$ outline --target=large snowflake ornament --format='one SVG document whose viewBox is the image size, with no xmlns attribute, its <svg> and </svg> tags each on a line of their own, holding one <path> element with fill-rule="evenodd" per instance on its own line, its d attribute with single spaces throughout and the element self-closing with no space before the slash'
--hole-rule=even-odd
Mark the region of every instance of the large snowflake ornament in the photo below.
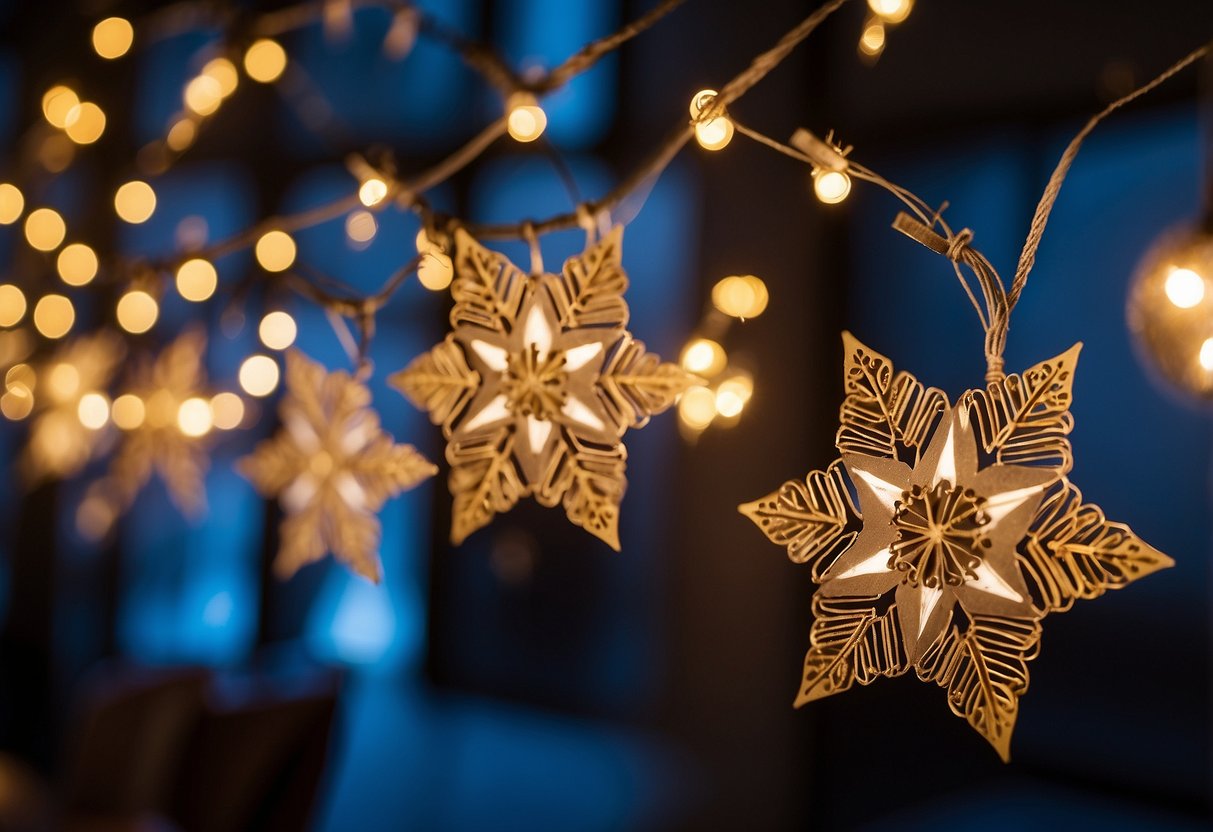
<svg viewBox="0 0 1213 832">
<path fill-rule="evenodd" d="M 925 389 L 916 379 L 846 333 L 844 337 L 844 399 L 837 441 L 841 459 L 740 509 L 775 543 L 786 546 L 792 561 L 809 564 L 818 587 L 813 600 L 815 617 L 797 705 L 908 670 L 947 689 L 950 708 L 969 722 L 1007 760 L 1020 697 L 1028 688 L 1027 662 L 1037 654 L 1043 617 L 1173 564 L 1171 560 L 1136 537 L 1126 526 L 1107 521 L 1098 507 L 1086 504 L 1069 480 L 1072 379 L 1079 346 L 1024 372 L 964 393 L 954 405 L 937 389 Z"/>
<path fill-rule="evenodd" d="M 451 538 L 456 544 L 528 495 L 547 507 L 562 505 L 569 519 L 618 550 L 618 510 L 625 488 L 625 431 L 643 426 L 651 415 L 667 409 L 697 378 L 651 354 L 627 332 L 628 309 L 623 297 L 628 282 L 621 265 L 621 228 L 617 228 L 581 255 L 568 259 L 560 274 L 525 274 L 504 257 L 481 246 L 462 229 L 455 232 L 452 331 L 445 340 L 391 378 L 394 385 L 444 429 L 454 505 Z"/>
<path fill-rule="evenodd" d="M 292 350 L 286 356 L 286 394 L 279 409 L 283 428 L 240 461 L 239 469 L 264 496 L 277 496 L 286 515 L 280 529 L 280 546 L 274 569 L 283 578 L 330 552 L 360 575 L 378 582 L 381 572 L 378 552 L 381 530 L 377 513 L 387 499 L 435 474 L 437 469 L 411 446 L 397 444 L 382 430 L 367 387 L 345 371 L 328 372 L 323 366 Z"/>
</svg>

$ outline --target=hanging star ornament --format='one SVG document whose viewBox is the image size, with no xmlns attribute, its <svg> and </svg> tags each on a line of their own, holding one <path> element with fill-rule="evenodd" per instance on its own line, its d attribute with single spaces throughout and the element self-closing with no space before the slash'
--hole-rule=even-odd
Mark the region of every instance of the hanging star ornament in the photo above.
<svg viewBox="0 0 1213 832">
<path fill-rule="evenodd" d="M 195 328 L 186 331 L 167 346 L 153 362 L 142 364 L 132 375 L 129 392 L 143 403 L 143 419 L 126 431 L 110 468 L 111 495 L 127 507 L 155 472 L 165 484 L 173 503 L 188 516 L 197 517 L 205 511 L 205 477 L 209 466 L 205 435 L 210 429 L 209 420 L 201 432 L 180 423 L 180 408 L 186 401 L 204 396 L 205 374 L 203 364 L 207 340 L 204 330 Z"/>
<path fill-rule="evenodd" d="M 391 378 L 391 383 L 444 430 L 454 503 L 451 536 L 455 545 L 527 496 L 547 507 L 562 505 L 570 521 L 619 550 L 619 509 L 625 488 L 626 449 L 621 440 L 627 429 L 644 427 L 650 416 L 669 408 L 686 388 L 700 381 L 673 363 L 663 363 L 627 332 L 628 308 L 623 296 L 628 284 L 621 262 L 622 229 L 618 226 L 598 242 L 566 262 L 560 274 L 526 274 L 503 256 L 483 247 L 461 228 L 455 232 L 452 332 L 443 341 Z"/>
<path fill-rule="evenodd" d="M 941 390 L 926 388 L 908 372 L 895 372 L 891 361 L 844 332 L 844 397 L 836 443 L 841 456 L 824 471 L 815 471 L 740 509 L 774 542 L 786 547 L 792 561 L 808 565 L 817 588 L 813 599 L 814 621 L 796 706 L 913 668 L 919 678 L 945 688 L 950 708 L 986 738 L 1006 762 L 1020 698 L 1028 689 L 1028 663 L 1038 652 L 1043 617 L 1069 609 L 1077 598 L 1093 598 L 1174 563 L 1083 499 L 1067 477 L 1073 462 L 1069 439 L 1073 373 L 1080 345 L 1024 372 L 964 393 L 954 405 Z"/>
<path fill-rule="evenodd" d="M 125 351 L 121 338 L 111 333 L 102 331 L 79 338 L 59 348 L 35 374 L 27 365 L 19 365 L 24 371 L 8 379 L 10 391 L 17 383 L 33 396 L 38 412 L 31 426 L 29 440 L 21 459 L 21 469 L 28 484 L 35 485 L 49 479 L 61 479 L 75 475 L 104 448 L 107 435 L 103 426 L 86 426 L 80 415 L 80 407 L 86 396 L 103 394 L 120 364 Z"/>
<path fill-rule="evenodd" d="M 239 462 L 238 468 L 264 496 L 277 496 L 286 515 L 280 528 L 280 545 L 274 568 L 280 577 L 288 578 L 301 567 L 330 553 L 359 574 L 377 583 L 382 574 L 378 551 L 381 529 L 377 513 L 386 500 L 434 475 L 438 470 L 411 446 L 398 444 L 382 430 L 367 387 L 345 371 L 329 372 L 321 365 L 292 350 L 286 357 L 286 394 L 279 409 L 283 428 Z"/>
</svg>

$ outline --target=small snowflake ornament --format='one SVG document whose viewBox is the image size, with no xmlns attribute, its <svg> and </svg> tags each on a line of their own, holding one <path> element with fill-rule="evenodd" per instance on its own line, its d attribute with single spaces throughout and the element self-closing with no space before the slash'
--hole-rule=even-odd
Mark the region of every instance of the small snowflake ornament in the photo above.
<svg viewBox="0 0 1213 832">
<path fill-rule="evenodd" d="M 581 254 L 568 260 L 560 274 L 525 274 L 504 257 L 483 247 L 461 229 L 455 232 L 452 334 L 390 380 L 444 430 L 454 503 L 451 538 L 456 544 L 530 495 L 546 507 L 562 505 L 570 521 L 619 550 L 619 508 L 625 488 L 626 449 L 621 437 L 674 403 L 680 393 L 699 379 L 651 354 L 627 332 L 626 277 L 621 264 L 621 227 Z"/>
<path fill-rule="evenodd" d="M 91 394 L 104 394 L 125 353 L 121 339 L 113 333 L 102 331 L 81 337 L 59 348 L 38 370 L 35 380 L 31 372 L 27 388 L 33 391 L 36 411 L 30 430 L 29 440 L 21 459 L 21 468 L 27 482 L 33 485 L 49 479 L 60 479 L 75 475 L 102 449 L 105 427 L 86 426 L 80 418 L 81 401 Z"/>
<path fill-rule="evenodd" d="M 264 496 L 277 496 L 285 515 L 280 531 L 280 546 L 274 569 L 283 579 L 329 552 L 359 574 L 377 582 L 382 574 L 378 552 L 381 530 L 377 514 L 386 499 L 412 487 L 438 470 L 411 446 L 397 444 L 381 428 L 367 387 L 347 372 L 331 372 L 293 350 L 286 355 L 286 394 L 279 409 L 283 428 L 239 462 L 239 469 Z"/>
<path fill-rule="evenodd" d="M 813 599 L 814 619 L 797 706 L 877 679 L 910 671 L 945 688 L 952 711 L 965 719 L 1007 760 L 1020 697 L 1028 688 L 1027 663 L 1038 653 L 1042 618 L 1171 565 L 1172 561 L 1082 499 L 1066 476 L 1072 466 L 1070 400 L 1078 345 L 1062 355 L 963 394 L 954 405 L 938 389 L 928 388 L 847 333 L 844 337 L 844 399 L 836 443 L 842 457 L 831 465 L 740 508 L 773 542 L 786 547 L 792 561 L 807 564 L 818 587 Z"/>
</svg>

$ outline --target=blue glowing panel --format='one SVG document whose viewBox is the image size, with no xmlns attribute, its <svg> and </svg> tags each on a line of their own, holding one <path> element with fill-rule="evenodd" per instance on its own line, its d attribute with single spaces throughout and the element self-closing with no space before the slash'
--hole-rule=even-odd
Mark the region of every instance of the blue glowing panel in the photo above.
<svg viewBox="0 0 1213 832">
<path fill-rule="evenodd" d="M 390 205 L 373 212 L 362 210 L 360 205 L 352 214 L 371 216 L 373 223 L 347 223 L 348 215 L 299 231 L 294 235 L 298 243 L 300 259 L 322 274 L 364 294 L 375 292 L 402 266 L 411 261 L 416 254 L 415 239 L 420 223 L 414 214 Z M 353 195 L 359 183 L 341 166 L 311 169 L 294 183 L 283 200 L 282 211 L 292 213 L 308 210 Z M 373 237 L 363 241 L 367 227 L 373 229 Z"/>
<path fill-rule="evenodd" d="M 562 181 L 550 161 L 540 154 L 528 153 L 491 160 L 482 165 L 472 183 L 469 208 L 475 221 L 487 223 L 515 223 L 527 218 L 543 218 L 573 210 L 578 201 L 602 195 L 611 187 L 612 181 L 608 167 L 598 160 L 582 157 L 571 157 L 568 161 L 577 192 L 572 194 Z M 549 271 L 559 269 L 563 260 L 584 249 L 586 236 L 583 231 L 575 229 L 546 235 L 542 239 L 544 264 Z M 502 251 L 524 270 L 529 268 L 530 260 L 529 248 L 524 242 L 491 243 L 493 248 Z"/>
<path fill-rule="evenodd" d="M 856 337 L 917 374 L 919 378 L 954 395 L 982 380 L 985 372 L 982 329 L 947 260 L 889 228 L 901 205 L 882 191 L 857 186 L 847 205 L 863 233 L 851 236 L 855 243 L 849 252 L 856 276 L 847 324 Z M 971 228 L 975 233 L 975 244 L 1003 274 L 1012 274 L 1030 211 L 1024 212 L 1021 201 L 1030 198 L 1023 185 L 1023 162 L 1012 143 L 1002 139 L 978 139 L 964 147 L 930 151 L 912 158 L 874 159 L 870 164 L 933 205 L 949 202 L 944 217 L 954 229 Z M 1050 356 L 1070 345 L 1057 342 Z M 1013 341 L 1022 327 L 1017 316 Z"/>
<path fill-rule="evenodd" d="M 396 680 L 370 680 L 350 686 L 343 698 L 342 731 L 333 752 L 333 775 L 318 812 L 318 830 L 359 830 L 438 829 L 456 832 L 503 828 L 543 832 L 574 829 L 589 832 L 624 829 L 664 829 L 678 813 L 683 776 L 676 758 L 653 738 L 603 723 L 572 720 L 468 698 L 433 701 L 415 692 L 403 692 Z M 395 775 L 386 779 L 381 772 L 390 769 Z"/>
<path fill-rule="evenodd" d="M 591 2 L 569 3 L 562 0 L 505 0 L 493 5 L 500 46 L 516 67 L 553 68 L 588 42 L 611 33 L 619 24 L 619 2 Z M 560 90 L 543 100 L 542 105 L 548 116 L 547 135 L 559 146 L 567 148 L 586 148 L 599 142 L 614 120 L 618 69 L 616 56 L 612 54 Z"/>
<path fill-rule="evenodd" d="M 188 81 L 199 73 L 206 62 L 216 54 L 211 46 L 216 43 L 214 33 L 199 31 L 189 31 L 181 34 L 142 45 L 137 42 L 134 52 L 137 62 L 135 102 L 133 128 L 135 141 L 140 145 L 165 136 L 174 116 L 183 110 L 183 92 Z M 108 109 L 103 99 L 102 106 Z M 90 91 L 85 89 L 86 98 Z"/>
<path fill-rule="evenodd" d="M 228 454 L 215 454 L 207 483 L 210 521 L 195 526 L 181 517 L 158 482 L 147 488 L 123 527 L 124 578 L 117 625 L 119 645 L 123 653 L 143 662 L 229 664 L 247 658 L 255 638 L 259 599 L 258 580 L 262 527 L 262 504 L 251 497 L 247 486 L 232 469 L 235 460 Z"/>
<path fill-rule="evenodd" d="M 321 26 L 308 26 L 286 45 L 305 75 L 304 91 L 317 90 L 333 113 L 328 130 L 345 135 L 372 136 L 379 140 L 398 140 L 411 151 L 448 149 L 451 141 L 480 126 L 473 119 L 476 114 L 452 103 L 469 99 L 477 81 L 459 57 L 422 34 L 404 59 L 395 60 L 384 54 L 383 43 L 393 19 L 384 9 L 370 8 L 357 11 L 349 37 L 327 36 Z M 429 5 L 445 24 L 457 30 L 473 35 L 478 5 L 470 0 L 418 3 L 424 9 Z M 374 84 L 368 88 L 367 79 L 374 79 Z"/>
</svg>

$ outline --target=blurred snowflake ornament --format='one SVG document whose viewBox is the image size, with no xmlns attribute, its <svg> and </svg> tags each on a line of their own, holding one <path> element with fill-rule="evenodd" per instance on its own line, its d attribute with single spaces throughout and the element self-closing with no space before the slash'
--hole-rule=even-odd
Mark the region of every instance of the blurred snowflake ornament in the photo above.
<svg viewBox="0 0 1213 832">
<path fill-rule="evenodd" d="M 366 385 L 345 371 L 329 371 L 294 350 L 286 355 L 286 394 L 279 409 L 283 428 L 239 462 L 239 469 L 264 496 L 277 496 L 286 516 L 282 522 L 275 570 L 283 579 L 329 552 L 359 574 L 377 582 L 382 575 L 378 552 L 381 528 L 376 514 L 386 500 L 434 475 L 438 470 L 411 446 L 397 444 L 381 428 Z"/>
<path fill-rule="evenodd" d="M 163 482 L 175 507 L 194 521 L 206 513 L 205 478 L 209 465 L 207 435 L 211 428 L 210 406 L 205 397 L 206 380 L 203 361 L 206 349 L 206 334 L 201 328 L 189 328 L 161 351 L 155 359 L 138 362 L 114 403 L 111 418 L 123 433 L 105 476 L 90 485 L 77 511 L 77 528 L 88 539 L 98 539 L 107 534 L 115 521 L 130 508 L 155 472 Z"/>
<path fill-rule="evenodd" d="M 9 390 L 20 384 L 33 398 L 36 415 L 31 425 L 30 436 L 21 460 L 21 467 L 27 481 L 36 484 L 47 479 L 68 477 L 77 473 L 101 450 L 105 436 L 105 417 L 98 421 L 90 418 L 89 405 L 96 403 L 106 407 L 105 392 L 124 354 L 123 340 L 111 332 L 99 332 L 75 340 L 61 347 L 35 372 L 26 365 L 10 369 L 6 382 Z"/>
<path fill-rule="evenodd" d="M 938 389 L 928 388 L 847 333 L 844 337 L 844 399 L 836 443 L 842 458 L 740 509 L 774 542 L 786 547 L 793 562 L 808 564 L 817 587 L 813 602 L 815 617 L 796 706 L 884 677 L 915 670 L 920 679 L 945 687 L 952 712 L 965 718 L 1007 760 L 1020 697 L 1028 688 L 1027 662 L 1038 654 L 1042 617 L 1171 565 L 1173 561 L 1136 537 L 1126 526 L 1107 521 L 1098 507 L 1086 504 L 1066 476 L 1072 466 L 1070 400 L 1078 345 L 1062 355 L 963 394 L 954 405 Z"/>
<path fill-rule="evenodd" d="M 526 274 L 502 255 L 484 248 L 462 229 L 455 232 L 452 334 L 391 378 L 392 383 L 443 428 L 451 470 L 449 484 L 454 500 L 451 539 L 457 544 L 526 497 L 533 496 L 542 506 L 562 505 L 570 521 L 619 550 L 619 507 L 626 486 L 624 432 L 645 425 L 650 416 L 671 406 L 685 389 L 699 380 L 672 363 L 663 363 L 627 332 L 628 309 L 623 296 L 628 284 L 621 262 L 622 229 L 618 227 L 582 254 L 568 259 L 560 274 Z"/>
</svg>

